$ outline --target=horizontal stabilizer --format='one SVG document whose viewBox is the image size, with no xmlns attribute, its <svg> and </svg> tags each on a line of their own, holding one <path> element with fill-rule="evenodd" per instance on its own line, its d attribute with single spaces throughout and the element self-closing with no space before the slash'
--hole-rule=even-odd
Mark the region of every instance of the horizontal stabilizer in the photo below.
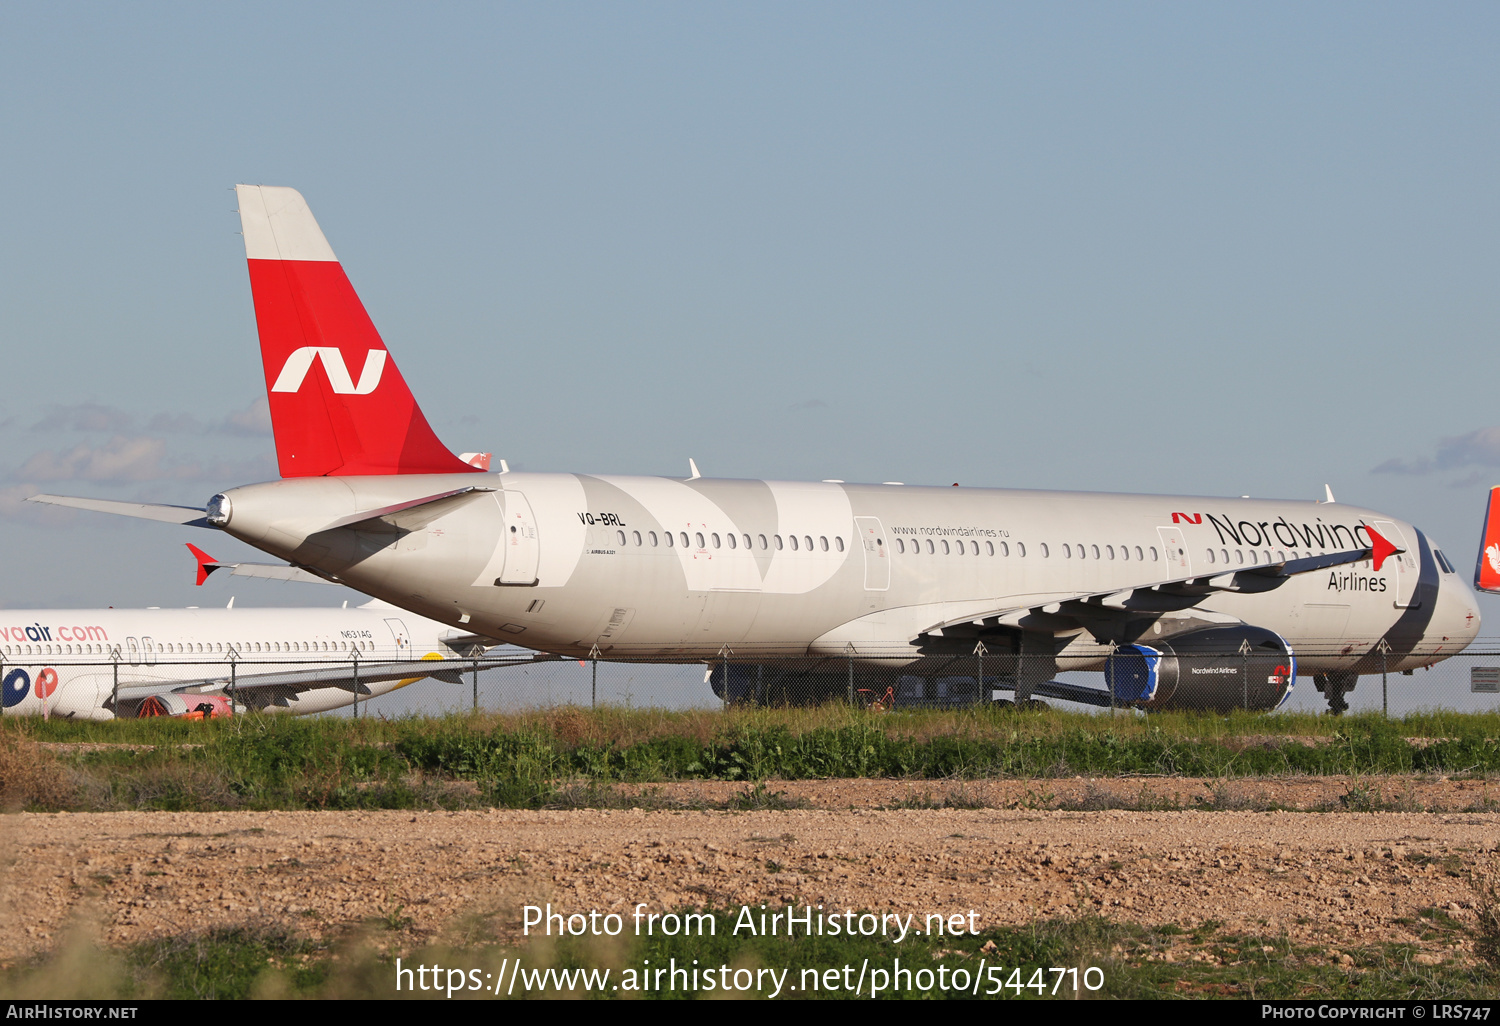
<svg viewBox="0 0 1500 1026">
<path fill-rule="evenodd" d="M 212 527 L 205 518 L 205 510 L 200 508 L 140 503 L 101 499 L 41 494 L 28 497 L 27 501 L 100 512 L 195 527 Z"/>
</svg>

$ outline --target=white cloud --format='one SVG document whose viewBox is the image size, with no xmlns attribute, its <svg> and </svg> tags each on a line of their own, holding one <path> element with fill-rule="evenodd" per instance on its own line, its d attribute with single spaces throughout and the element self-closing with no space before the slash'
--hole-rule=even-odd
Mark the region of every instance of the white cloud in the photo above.
<svg viewBox="0 0 1500 1026">
<path fill-rule="evenodd" d="M 1372 473 L 1389 473 L 1422 475 L 1438 471 L 1469 467 L 1500 467 L 1500 425 L 1475 430 L 1461 435 L 1440 439 L 1434 456 L 1423 456 L 1412 459 L 1394 458 L 1386 460 L 1372 469 Z"/>
<path fill-rule="evenodd" d="M 228 413 L 223 421 L 213 429 L 219 433 L 240 436 L 269 436 L 273 433 L 267 398 L 261 396 L 252 401 L 247 407 Z"/>
<path fill-rule="evenodd" d="M 80 443 L 66 450 L 43 450 L 30 456 L 12 477 L 33 481 L 48 482 L 69 480 L 111 483 L 135 482 L 190 477 L 196 474 L 196 464 L 164 465 L 165 443 L 160 438 L 116 435 L 102 445 Z"/>
<path fill-rule="evenodd" d="M 110 431 L 115 432 L 129 430 L 134 422 L 134 416 L 117 408 L 92 402 L 72 405 L 54 405 L 29 429 L 34 432 L 60 431 Z"/>
</svg>

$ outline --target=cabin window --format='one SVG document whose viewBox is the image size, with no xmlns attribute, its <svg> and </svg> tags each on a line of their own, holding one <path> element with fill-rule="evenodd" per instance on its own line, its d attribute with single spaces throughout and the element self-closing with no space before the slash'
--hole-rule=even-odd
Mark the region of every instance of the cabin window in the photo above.
<svg viewBox="0 0 1500 1026">
<path fill-rule="evenodd" d="M 653 531 L 646 532 L 649 543 L 652 547 L 657 547 L 659 543 L 658 535 Z"/>
<path fill-rule="evenodd" d="M 1121 559 L 1127 561 L 1130 559 L 1130 550 L 1128 545 L 1123 545 L 1120 547 Z"/>
<path fill-rule="evenodd" d="M 1026 555 L 1026 548 L 1024 543 L 1017 542 L 1017 550 L 1018 558 L 1024 558 Z"/>
<path fill-rule="evenodd" d="M 993 557 L 995 554 L 995 548 L 993 542 L 986 541 L 986 545 L 987 555 Z"/>
<path fill-rule="evenodd" d="M 750 535 L 747 533 L 742 536 L 744 547 L 748 550 L 752 549 L 752 540 Z"/>
<path fill-rule="evenodd" d="M 1263 561 L 1268 564 L 1272 562 L 1270 552 L 1266 550 L 1263 554 Z"/>
<path fill-rule="evenodd" d="M 1050 558 L 1050 551 L 1049 546 L 1045 543 L 1040 543 L 1040 554 L 1042 558 Z M 1021 553 L 1024 557 L 1024 546 L 1021 546 Z"/>
<path fill-rule="evenodd" d="M 1277 562 L 1285 562 L 1286 558 L 1285 553 L 1279 549 L 1277 552 Z"/>
<path fill-rule="evenodd" d="M 1135 554 L 1137 560 L 1144 560 L 1143 549 L 1139 546 L 1135 546 Z"/>
<path fill-rule="evenodd" d="M 783 549 L 783 539 L 781 535 L 777 534 L 773 536 L 774 540 L 775 548 L 778 551 Z"/>
<path fill-rule="evenodd" d="M 1220 554 L 1222 558 L 1222 562 L 1226 564 L 1226 565 L 1230 563 L 1230 558 L 1228 554 L 1227 549 L 1221 549 Z"/>
<path fill-rule="evenodd" d="M 1072 550 L 1070 544 L 1066 543 L 1064 545 L 1064 550 L 1063 554 L 1064 558 L 1072 558 Z"/>
<path fill-rule="evenodd" d="M 1009 557 L 1009 548 L 1007 542 L 1000 542 L 999 547 L 1000 553 L 1002 557 Z"/>
<path fill-rule="evenodd" d="M 841 536 L 835 536 L 835 544 L 837 552 L 841 552 L 845 551 L 845 545 Z"/>
<path fill-rule="evenodd" d="M 971 555 L 977 556 L 979 553 L 978 545 L 977 541 L 970 541 L 969 545 L 971 550 Z"/>
<path fill-rule="evenodd" d="M 670 532 L 664 532 L 663 535 L 665 546 L 669 548 L 673 547 L 674 543 L 674 535 Z"/>
<path fill-rule="evenodd" d="M 706 549 L 705 539 L 702 532 L 695 532 L 695 539 L 697 543 L 697 547 L 700 551 Z"/>
<path fill-rule="evenodd" d="M 1211 548 L 1206 550 L 1207 557 L 1207 561 L 1211 564 L 1215 562 L 1215 552 Z"/>
<path fill-rule="evenodd" d="M 813 542 L 811 536 L 804 536 L 805 547 L 809 551 L 813 551 Z"/>
<path fill-rule="evenodd" d="M 642 546 L 643 542 L 641 532 L 637 531 L 633 531 L 633 541 L 635 546 L 638 547 Z"/>
<path fill-rule="evenodd" d="M 761 533 L 758 537 L 761 550 L 764 551 L 769 548 L 767 536 Z"/>
<path fill-rule="evenodd" d="M 617 533 L 618 544 L 622 547 L 626 545 L 627 540 L 625 532 L 622 530 L 618 530 Z"/>
<path fill-rule="evenodd" d="M 679 536 L 682 547 L 686 548 L 690 547 L 690 542 L 686 532 L 679 532 Z"/>
<path fill-rule="evenodd" d="M 898 537 L 897 540 L 898 549 L 898 553 L 905 553 L 905 548 L 904 541 Z"/>
<path fill-rule="evenodd" d="M 711 534 L 711 538 L 713 546 L 716 550 L 721 547 L 721 539 L 719 534 L 715 532 Z"/>
<path fill-rule="evenodd" d="M 950 544 L 945 540 L 941 540 L 941 547 L 944 554 L 950 554 Z"/>
<path fill-rule="evenodd" d="M 934 554 L 936 550 L 934 542 L 930 537 L 926 541 L 926 546 L 928 554 Z"/>
<path fill-rule="evenodd" d="M 1096 559 L 1096 560 L 1100 558 L 1100 551 L 1099 546 L 1096 544 L 1091 546 L 1091 552 L 1092 558 Z"/>
<path fill-rule="evenodd" d="M 1154 546 L 1149 548 L 1150 557 L 1153 562 L 1159 560 L 1158 550 Z"/>
<path fill-rule="evenodd" d="M 1109 560 L 1113 560 L 1115 557 L 1115 551 L 1113 546 L 1107 545 L 1106 548 L 1106 555 Z"/>
<path fill-rule="evenodd" d="M 730 532 L 726 537 L 728 547 L 732 550 L 737 548 L 737 536 Z"/>
<path fill-rule="evenodd" d="M 827 552 L 830 547 L 826 536 L 820 536 L 819 541 L 821 550 Z"/>
<path fill-rule="evenodd" d="M 798 551 L 799 547 L 798 537 L 794 535 L 788 535 L 791 551 Z"/>
</svg>

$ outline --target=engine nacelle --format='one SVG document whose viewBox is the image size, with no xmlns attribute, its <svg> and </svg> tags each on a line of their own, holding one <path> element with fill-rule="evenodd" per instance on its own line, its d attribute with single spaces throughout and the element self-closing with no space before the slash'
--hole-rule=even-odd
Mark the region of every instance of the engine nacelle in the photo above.
<svg viewBox="0 0 1500 1026">
<path fill-rule="evenodd" d="M 1291 695 L 1296 679 L 1296 659 L 1287 641 L 1275 632 L 1254 626 L 1226 626 L 1194 630 L 1149 645 L 1138 643 L 1120 647 L 1106 662 L 1106 681 L 1120 704 L 1150 709 L 1187 709 L 1226 712 L 1236 709 L 1269 710 L 1279 706 Z"/>
</svg>

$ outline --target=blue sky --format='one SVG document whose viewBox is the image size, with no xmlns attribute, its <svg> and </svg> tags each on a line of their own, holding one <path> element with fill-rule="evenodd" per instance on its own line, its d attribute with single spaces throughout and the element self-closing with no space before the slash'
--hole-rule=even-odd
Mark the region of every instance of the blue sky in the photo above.
<svg viewBox="0 0 1500 1026">
<path fill-rule="evenodd" d="M 20 507 L 16 499 L 37 489 L 199 504 L 219 488 L 275 475 L 232 184 L 293 185 L 305 194 L 435 427 L 454 450 L 491 450 L 521 469 L 684 474 L 689 455 L 709 475 L 1300 497 L 1323 492 L 1417 522 L 1466 568 L 1473 563 L 1485 488 L 1500 481 L 1500 413 L 1494 410 L 1500 74 L 1495 5 L 1266 4 L 142 5 L 0 7 L 0 342 L 8 385 L 0 417 L 0 519 L 6 538 L 0 604 L 9 607 L 242 603 L 302 604 L 327 598 L 265 581 L 192 587 L 186 530 Z M 214 536 L 221 558 L 250 551 Z M 1500 635 L 1500 602 L 1483 609 Z"/>
</svg>

